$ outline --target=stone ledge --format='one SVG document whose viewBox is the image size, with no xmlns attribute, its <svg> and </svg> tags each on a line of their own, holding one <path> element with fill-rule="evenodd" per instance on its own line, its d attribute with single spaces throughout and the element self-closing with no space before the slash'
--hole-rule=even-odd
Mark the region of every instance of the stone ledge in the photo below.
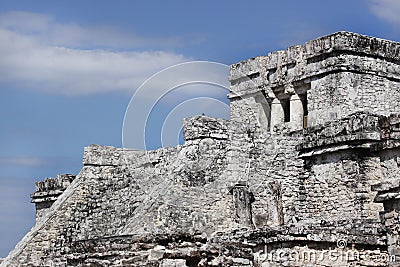
<svg viewBox="0 0 400 267">
<path fill-rule="evenodd" d="M 384 202 L 392 200 L 400 201 L 400 179 L 392 179 L 390 180 L 386 180 L 379 183 L 371 186 L 371 189 L 378 192 L 375 198 L 375 202 L 381 203 Z"/>
<path fill-rule="evenodd" d="M 325 152 L 332 152 L 336 150 L 340 150 L 352 148 L 362 148 L 375 149 L 379 147 L 379 143 L 383 147 L 391 147 L 397 145 L 393 141 L 400 139 L 400 118 L 399 114 L 393 114 L 389 116 L 381 116 L 364 112 L 356 112 L 343 119 L 325 123 L 325 124 L 307 128 L 303 130 L 304 138 L 301 144 L 296 147 L 303 153 L 307 153 L 312 151 L 316 152 L 319 150 L 318 155 Z"/>
<path fill-rule="evenodd" d="M 48 192 L 38 192 L 33 193 L 30 195 L 32 199 L 31 198 L 31 203 L 50 202 L 48 201 L 52 202 L 55 201 L 58 197 L 60 195 L 64 192 L 65 189 L 64 187 L 64 190 L 52 190 Z"/>
<path fill-rule="evenodd" d="M 39 181 L 35 183 L 36 191 L 30 195 L 32 199 L 31 201 L 32 203 L 49 202 L 54 202 L 58 197 L 58 196 L 62 194 L 75 178 L 77 176 L 70 174 L 61 174 L 54 178 L 47 178 L 43 181 Z"/>
<path fill-rule="evenodd" d="M 381 203 L 379 202 L 384 202 L 390 200 L 395 200 L 399 201 L 400 199 L 400 192 L 395 192 L 391 193 L 389 192 L 387 193 L 381 193 L 376 196 L 375 201 L 376 202 Z"/>
<path fill-rule="evenodd" d="M 267 56 L 248 59 L 235 64 L 231 65 L 231 72 L 230 81 L 235 80 L 258 72 L 262 69 L 261 65 L 264 65 L 267 70 L 275 69 L 284 66 L 288 69 L 292 69 L 299 61 L 314 58 L 318 56 L 336 51 L 349 51 L 386 59 L 390 61 L 400 63 L 400 43 L 378 38 L 355 33 L 342 31 L 311 40 L 302 45 L 291 46 L 286 49 L 269 53 Z"/>
<path fill-rule="evenodd" d="M 367 227 L 360 222 L 343 221 L 336 225 L 333 221 L 331 226 L 311 225 L 293 225 L 270 228 L 252 229 L 245 228 L 232 231 L 214 233 L 212 237 L 208 238 L 204 235 L 197 233 L 154 235 L 145 235 L 141 236 L 131 235 L 108 237 L 86 240 L 75 241 L 73 247 L 68 253 L 67 258 L 77 263 L 83 262 L 88 258 L 106 257 L 112 254 L 115 258 L 138 255 L 146 255 L 143 259 L 158 261 L 169 258 L 176 259 L 185 259 L 207 255 L 212 258 L 224 256 L 231 256 L 233 261 L 245 261 L 248 257 L 251 261 L 254 250 L 266 245 L 270 248 L 279 247 L 294 247 L 298 245 L 310 245 L 310 247 L 318 247 L 322 249 L 330 247 L 335 249 L 338 240 L 345 240 L 347 247 L 361 249 L 368 247 L 381 248 L 385 246 L 386 238 L 373 234 L 360 233 L 358 229 L 353 229 L 360 226 Z M 232 248 L 233 250 L 226 249 L 222 253 L 220 248 Z M 378 229 L 375 224 L 369 228 Z M 337 227 L 343 224 L 343 229 Z M 375 221 L 366 223 L 377 223 Z"/>
<path fill-rule="evenodd" d="M 387 191 L 391 190 L 395 188 L 400 188 L 400 179 L 394 179 L 392 180 L 386 180 L 374 185 L 372 185 L 372 190 L 375 191 L 381 192 L 383 191 Z"/>
<path fill-rule="evenodd" d="M 352 244 L 363 247 L 367 245 L 374 246 L 384 246 L 386 243 L 386 238 L 378 233 L 368 233 L 367 229 L 373 232 L 384 232 L 383 225 L 374 221 L 367 225 L 361 222 L 345 222 L 347 223 L 339 228 L 338 225 L 326 226 L 322 226 L 317 224 L 313 225 L 297 225 L 283 226 L 271 228 L 263 228 L 254 230 L 246 229 L 225 233 L 215 233 L 217 234 L 209 241 L 214 244 L 218 243 L 222 244 L 226 243 L 230 244 L 243 245 L 250 247 L 255 247 L 262 244 L 266 244 L 270 245 L 277 244 L 281 245 L 284 243 L 328 243 L 336 245 L 337 240 L 342 239 L 346 240 L 349 245 Z M 365 233 L 361 231 L 365 229 Z"/>
<path fill-rule="evenodd" d="M 102 146 L 93 144 L 84 148 L 83 165 L 98 166 L 119 166 L 129 164 L 133 166 L 140 164 L 149 160 L 145 156 L 146 154 L 150 155 L 155 153 L 160 155 L 159 151 L 164 150 L 162 149 L 151 151 L 147 151 L 135 149 L 122 148 L 118 148 L 110 146 Z"/>
<path fill-rule="evenodd" d="M 155 150 L 143 150 L 124 148 L 117 148 L 109 146 L 91 145 L 84 148 L 83 164 L 88 167 L 105 168 L 128 167 L 132 170 L 144 167 L 154 167 L 159 164 L 167 161 L 175 157 L 180 147 L 166 147 Z"/>
</svg>

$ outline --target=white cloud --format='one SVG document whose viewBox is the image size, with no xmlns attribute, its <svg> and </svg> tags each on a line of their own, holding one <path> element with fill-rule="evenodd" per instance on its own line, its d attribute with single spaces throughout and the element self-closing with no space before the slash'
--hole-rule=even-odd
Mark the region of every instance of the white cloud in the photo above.
<svg viewBox="0 0 400 267">
<path fill-rule="evenodd" d="M 160 45 L 164 47 L 173 47 L 182 46 L 182 42 L 181 38 L 175 37 L 148 37 L 136 35 L 132 33 L 108 26 L 88 26 L 84 27 L 74 23 L 63 24 L 59 23 L 52 17 L 46 15 L 28 12 L 19 12 L 10 12 L 0 15 L 0 26 L 6 29 L 34 37 L 44 43 L 57 46 L 78 47 L 100 47 L 130 49 L 137 48 L 160 47 Z"/>
<path fill-rule="evenodd" d="M 44 160 L 36 157 L 0 157 L 0 165 L 9 165 L 28 166 L 39 166 L 47 164 L 48 163 Z"/>
<path fill-rule="evenodd" d="M 64 25 L 55 23 L 52 18 L 44 15 L 22 12 L 12 12 L 0 16 L 0 83 L 11 83 L 26 88 L 59 94 L 74 95 L 89 94 L 116 91 L 125 91 L 130 93 L 142 83 L 147 77 L 164 68 L 178 63 L 190 60 L 182 55 L 170 52 L 160 51 L 120 52 L 101 49 L 79 49 L 78 46 L 89 46 L 122 47 L 136 44 L 140 46 L 148 44 L 163 46 L 170 45 L 169 40 L 139 38 L 134 36 L 127 36 L 110 28 L 93 29 L 74 25 Z"/>
<path fill-rule="evenodd" d="M 400 25 L 400 1 L 398 0 L 370 0 L 368 1 L 369 7 L 372 13 L 383 20 L 387 21 L 396 25 Z"/>
</svg>

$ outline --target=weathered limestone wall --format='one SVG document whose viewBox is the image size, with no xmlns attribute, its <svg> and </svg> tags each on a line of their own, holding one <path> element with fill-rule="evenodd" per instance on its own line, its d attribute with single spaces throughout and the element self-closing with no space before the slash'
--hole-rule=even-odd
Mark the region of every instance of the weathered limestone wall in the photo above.
<svg viewBox="0 0 400 267">
<path fill-rule="evenodd" d="M 379 170 L 382 174 L 383 178 L 388 181 L 392 180 L 396 180 L 400 178 L 400 149 L 396 148 L 392 149 L 390 149 L 383 151 L 379 154 L 380 156 L 381 165 Z"/>
<path fill-rule="evenodd" d="M 249 188 L 253 188 L 255 199 L 252 208 L 258 224 L 266 219 L 262 207 L 269 209 L 268 204 L 257 200 L 271 197 L 270 193 L 261 192 L 255 188 L 259 183 L 264 190 L 269 182 L 277 182 L 285 191 L 278 194 L 282 199 L 282 208 L 285 223 L 307 214 L 311 216 L 314 212 L 311 204 L 306 205 L 308 196 L 315 202 L 331 202 L 328 196 L 338 199 L 343 196 L 344 205 L 343 210 L 358 202 L 363 203 L 367 194 L 368 202 L 366 206 L 360 207 L 358 216 L 365 212 L 370 213 L 371 218 L 376 218 L 381 206 L 371 203 L 373 198 L 368 187 L 380 179 L 367 174 L 360 178 L 360 171 L 367 171 L 369 165 L 376 166 L 377 159 L 371 155 L 365 159 L 364 152 L 357 156 L 348 151 L 314 158 L 312 163 L 296 159 L 298 151 L 294 148 L 302 138 L 301 134 L 293 137 L 285 133 L 308 126 L 321 125 L 332 120 L 343 119 L 357 111 L 368 111 L 383 115 L 396 112 L 400 95 L 398 88 L 398 61 L 399 44 L 354 34 L 341 32 L 311 41 L 302 46 L 295 46 L 283 51 L 273 52 L 267 56 L 250 59 L 231 66 L 231 124 L 235 130 L 232 137 L 228 168 L 231 176 L 247 181 Z M 316 205 L 315 210 L 328 216 L 332 210 L 338 219 L 342 210 L 330 205 Z M 375 139 L 377 132 L 361 131 L 357 133 Z M 316 195 L 307 196 L 306 184 L 312 185 Z M 303 165 L 314 165 L 312 170 L 303 171 Z M 361 182 L 363 186 L 349 194 L 348 189 L 360 186 Z M 320 179 L 329 181 L 331 185 L 321 184 Z M 251 152 L 257 160 L 251 160 Z M 350 135 L 341 138 L 355 138 Z M 344 182 L 342 177 L 347 177 L 348 181 Z M 257 148 L 251 150 L 251 145 Z M 368 181 L 355 181 L 355 179 Z M 335 185 L 333 192 L 331 186 Z M 368 211 L 363 210 L 368 206 Z"/>
<path fill-rule="evenodd" d="M 62 174 L 64 175 L 59 175 L 55 178 L 48 178 L 44 180 L 35 183 L 36 191 L 30 195 L 32 199 L 31 202 L 35 203 L 36 213 L 36 221 L 40 220 L 40 219 L 48 210 L 51 206 L 57 199 L 66 189 L 71 183 L 75 179 L 75 175 L 69 174 Z"/>
<path fill-rule="evenodd" d="M 231 65 L 231 117 L 229 121 L 202 116 L 184 119 L 185 145 L 151 151 L 128 150 L 94 145 L 85 148 L 82 172 L 68 185 L 60 185 L 53 180 L 41 183 L 32 197 L 37 202 L 50 201 L 45 209 L 41 209 L 37 223 L 0 266 L 234 266 L 397 266 L 381 259 L 400 255 L 399 235 L 400 163 L 400 116 L 397 112 L 400 90 L 400 44 L 350 33 L 340 32 L 280 51 Z"/>
<path fill-rule="evenodd" d="M 297 213 L 305 219 L 311 220 L 315 218 L 326 221 L 346 220 L 379 219 L 379 213 L 384 207 L 374 202 L 374 198 L 375 194 L 370 189 L 371 185 L 379 181 L 383 177 L 370 175 L 368 171 L 367 166 L 379 167 L 379 158 L 369 157 L 363 150 L 335 152 L 329 154 L 313 157 L 305 162 L 310 168 L 307 173 L 307 178 L 304 182 L 304 200 L 307 204 L 304 207 L 303 213 Z"/>
<path fill-rule="evenodd" d="M 308 104 L 309 115 L 308 117 L 309 125 L 316 125 L 336 119 L 341 119 L 357 111 L 367 111 L 382 115 L 388 115 L 392 113 L 398 112 L 398 104 L 400 100 L 400 86 L 398 81 L 394 81 L 386 77 L 378 76 L 364 73 L 342 72 L 337 72 L 312 81 L 311 84 L 311 90 L 308 91 Z"/>
<path fill-rule="evenodd" d="M 236 225 L 233 220 L 233 213 L 228 207 L 233 205 L 231 196 L 227 193 L 228 189 L 223 180 L 218 180 L 226 166 L 226 151 L 228 143 L 228 134 L 226 121 L 202 116 L 185 120 L 185 145 L 175 148 L 166 148 L 154 151 L 145 151 L 118 149 L 110 147 L 92 146 L 85 148 L 83 169 L 68 188 L 68 192 L 59 197 L 19 246 L 7 260 L 8 264 L 21 266 L 47 264 L 51 261 L 60 265 L 67 264 L 72 256 L 68 254 L 76 242 L 101 238 L 107 236 L 123 236 L 131 234 L 152 235 L 173 233 L 192 234 L 198 232 L 211 234 L 217 230 L 227 229 Z M 201 130 L 208 127 L 211 134 L 203 135 Z"/>
<path fill-rule="evenodd" d="M 370 223 L 374 224 L 380 221 L 379 213 L 384 209 L 381 203 L 375 203 L 376 192 L 372 191 L 372 186 L 388 179 L 399 179 L 399 173 L 397 159 L 399 155 L 397 129 L 398 114 L 386 117 L 364 113 L 356 113 L 346 118 L 315 127 L 308 128 L 305 132 L 304 142 L 298 147 L 302 152 L 301 156 L 305 159 L 306 178 L 304 182 L 304 199 L 307 204 L 302 214 L 305 219 L 318 218 L 324 220 L 364 220 L 366 225 Z"/>
<path fill-rule="evenodd" d="M 377 192 L 375 200 L 377 202 L 383 203 L 384 209 L 381 213 L 381 218 L 383 225 L 384 223 L 386 237 L 387 239 L 388 253 L 392 255 L 398 259 L 400 258 L 400 244 L 399 233 L 400 218 L 399 214 L 400 202 L 400 177 L 395 178 L 391 175 L 380 183 L 373 186 L 372 189 Z M 398 262 L 393 261 L 388 264 L 388 266 L 398 266 Z M 389 156 L 392 158 L 393 153 Z M 397 156 L 396 159 L 397 162 Z"/>
<path fill-rule="evenodd" d="M 266 183 L 261 182 L 258 186 L 259 197 L 264 201 L 260 202 L 266 207 L 270 207 L 270 198 L 276 199 L 276 196 L 267 189 L 273 185 L 279 188 L 279 194 L 282 218 L 280 225 L 289 224 L 296 221 L 297 213 L 297 205 L 300 201 L 301 196 L 298 193 L 301 181 L 300 177 L 302 172 L 303 160 L 297 156 L 299 153 L 296 148 L 302 140 L 301 136 L 291 133 L 290 125 L 281 125 L 276 127 L 275 147 L 274 156 L 268 159 L 268 171 L 265 173 L 259 173 L 259 181 L 265 181 Z"/>
</svg>

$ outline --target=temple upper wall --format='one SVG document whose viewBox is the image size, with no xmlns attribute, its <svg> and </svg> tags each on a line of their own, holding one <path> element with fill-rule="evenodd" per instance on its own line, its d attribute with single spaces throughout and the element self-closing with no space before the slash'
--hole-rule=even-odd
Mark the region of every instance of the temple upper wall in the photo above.
<svg viewBox="0 0 400 267">
<path fill-rule="evenodd" d="M 319 125 L 334 119 L 341 119 L 354 112 L 361 111 L 373 112 L 382 115 L 387 115 L 396 112 L 400 98 L 400 43 L 380 39 L 347 32 L 339 32 L 334 34 L 322 37 L 308 42 L 303 45 L 289 47 L 288 49 L 271 53 L 266 56 L 262 56 L 240 62 L 231 66 L 230 74 L 231 88 L 230 97 L 232 106 L 242 106 L 232 110 L 232 118 L 237 119 L 244 116 L 252 116 L 262 122 L 268 121 L 264 128 L 272 130 L 276 124 L 290 122 L 297 128 Z M 249 106 L 253 114 L 248 114 Z M 259 110 L 266 111 L 261 116 Z"/>
</svg>

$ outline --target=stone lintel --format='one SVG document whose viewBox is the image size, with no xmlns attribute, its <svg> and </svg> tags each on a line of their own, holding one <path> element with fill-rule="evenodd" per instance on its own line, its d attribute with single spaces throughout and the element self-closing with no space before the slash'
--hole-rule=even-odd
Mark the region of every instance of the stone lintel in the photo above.
<svg viewBox="0 0 400 267">
<path fill-rule="evenodd" d="M 62 194 L 63 190 L 64 192 L 66 188 L 58 190 L 52 190 L 48 192 L 36 192 L 31 194 L 31 203 L 50 202 L 55 202 L 53 201 L 57 200 L 58 196 Z"/>
<path fill-rule="evenodd" d="M 384 203 L 390 201 L 396 201 L 400 203 L 400 179 L 389 179 L 381 182 L 372 186 L 371 188 L 373 191 L 377 191 L 377 194 L 375 198 L 375 202 L 382 203 Z"/>
</svg>

